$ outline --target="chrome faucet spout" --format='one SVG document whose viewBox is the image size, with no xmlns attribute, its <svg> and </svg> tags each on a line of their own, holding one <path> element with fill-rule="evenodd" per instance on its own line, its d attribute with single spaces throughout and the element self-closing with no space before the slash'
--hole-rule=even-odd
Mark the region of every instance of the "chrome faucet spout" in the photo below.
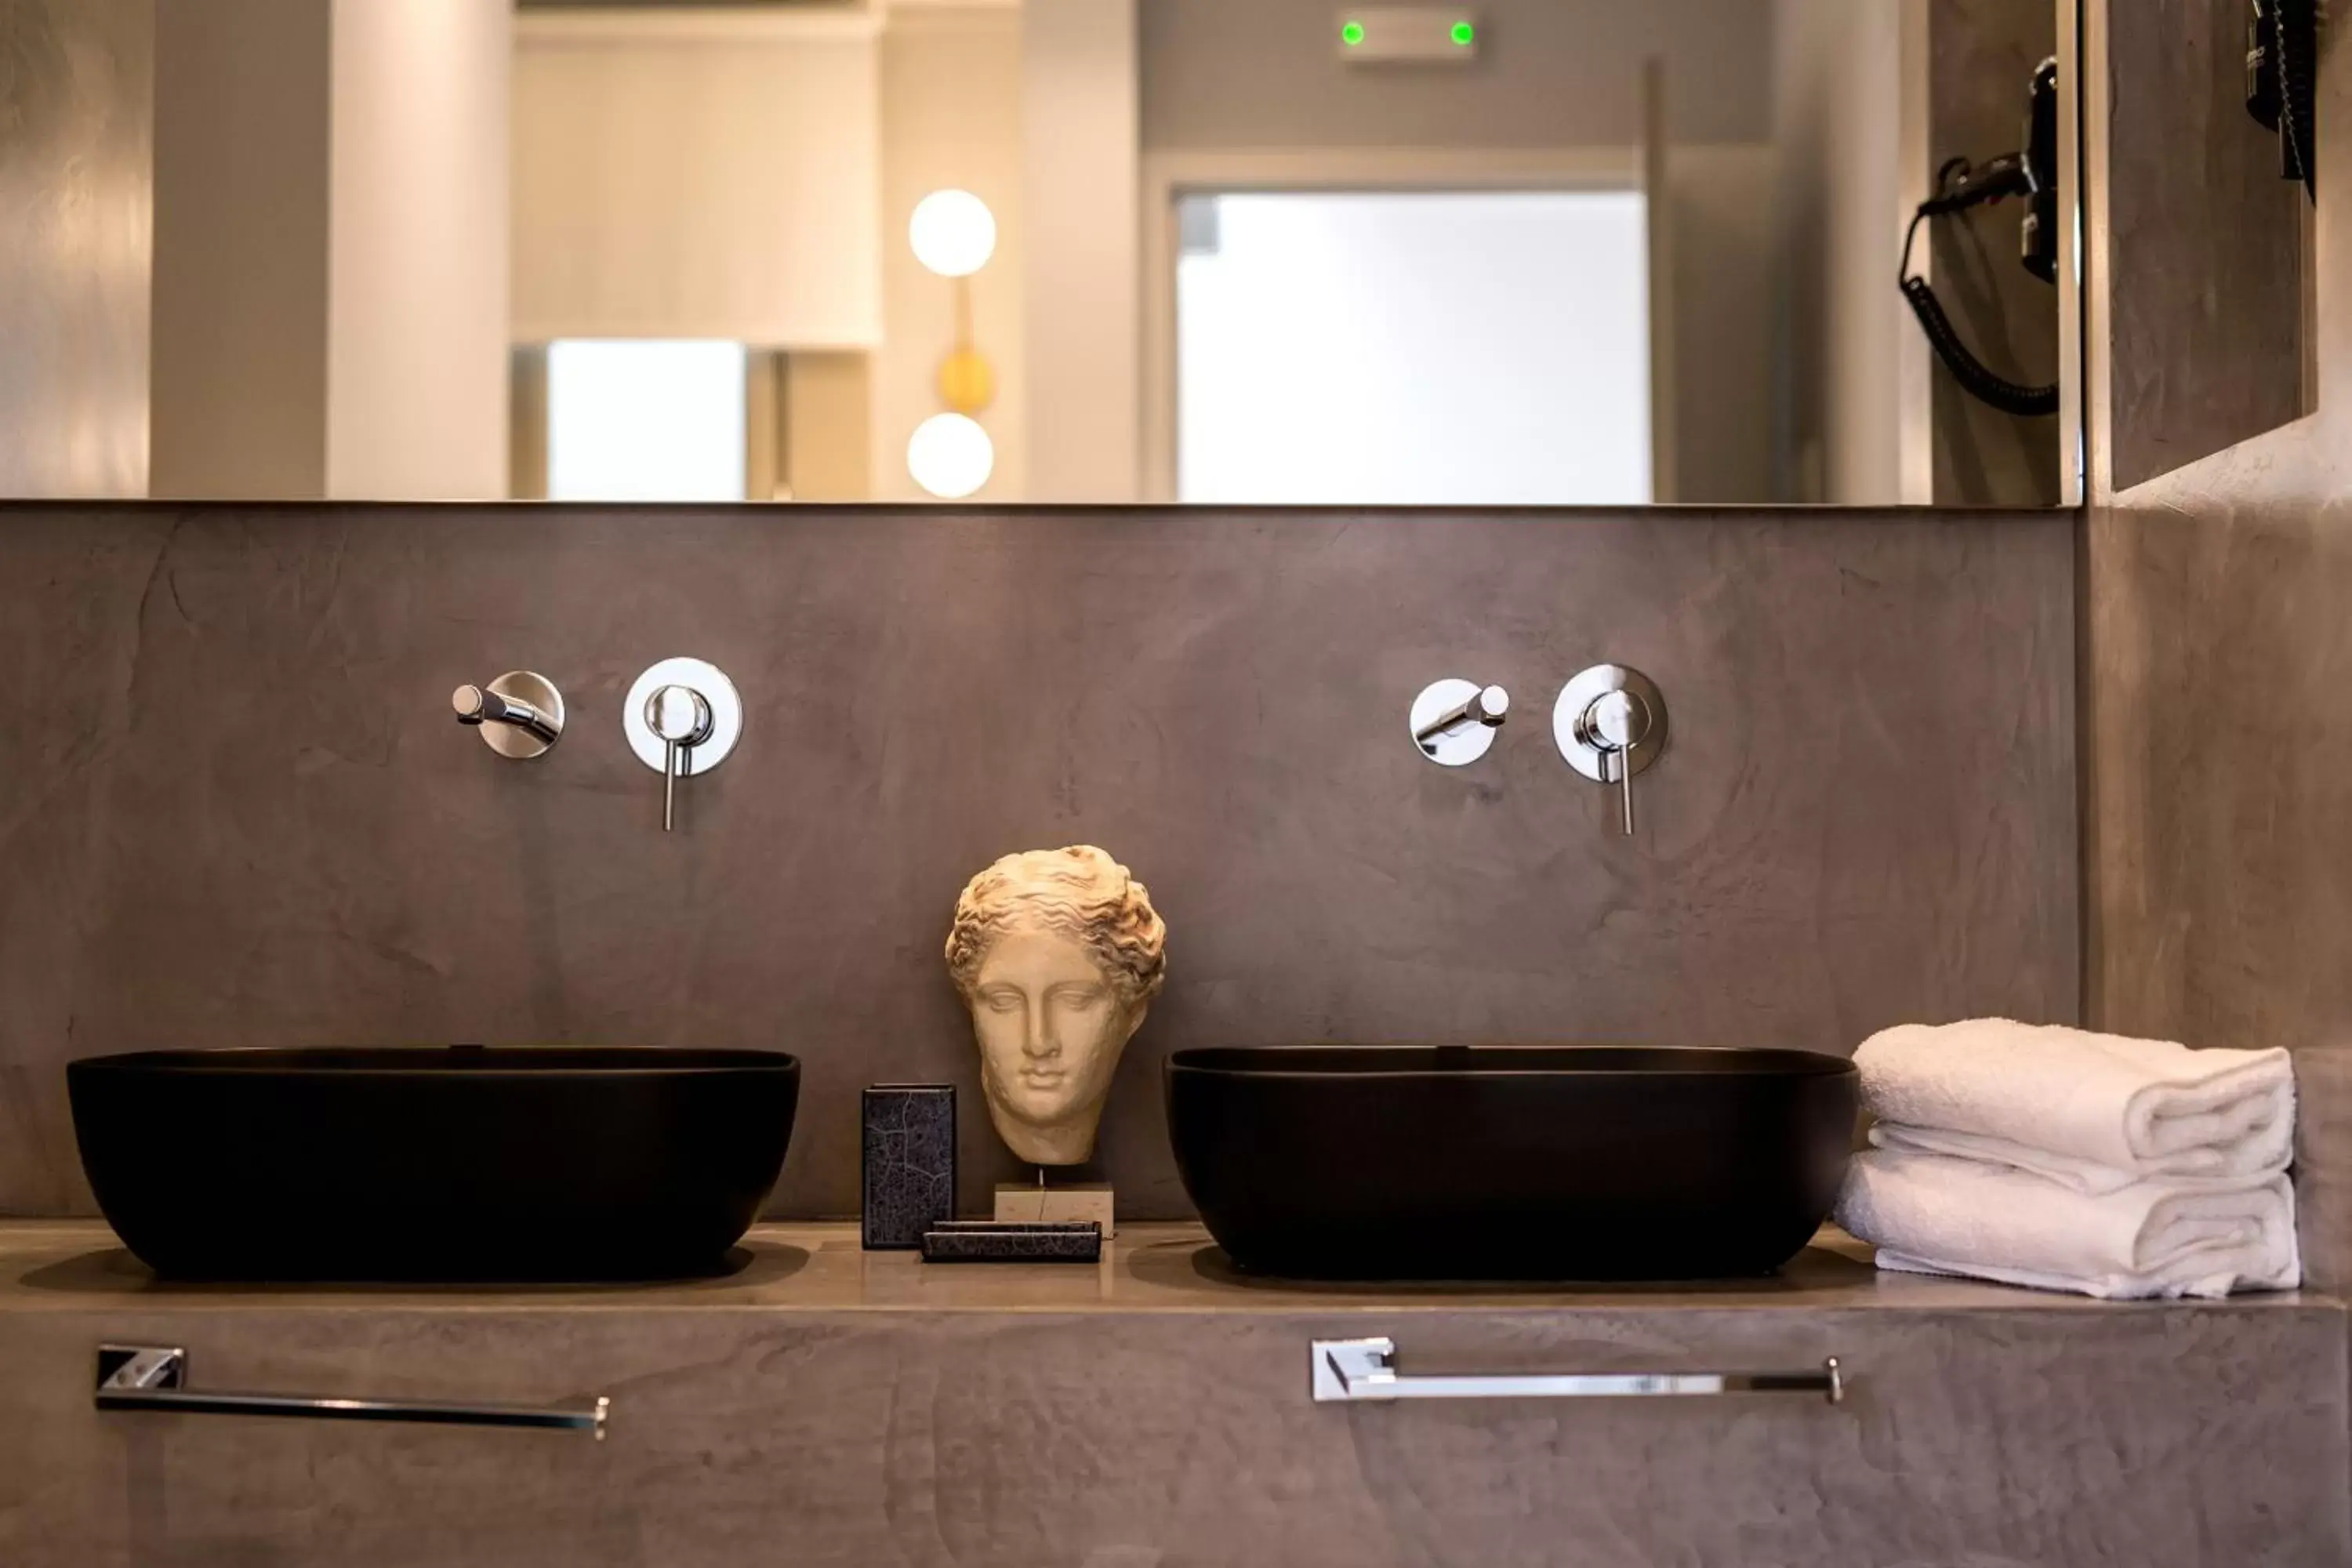
<svg viewBox="0 0 2352 1568">
<path fill-rule="evenodd" d="M 1505 724 L 1508 708 L 1508 695 L 1502 687 L 1488 685 L 1478 689 L 1432 720 L 1415 728 L 1414 739 L 1429 751 L 1436 740 L 1475 724 L 1494 728 Z"/>
<path fill-rule="evenodd" d="M 457 688 L 451 698 L 458 722 L 471 726 L 491 723 L 512 726 L 551 746 L 561 734 L 561 721 L 530 703 L 469 683 Z"/>
<path fill-rule="evenodd" d="M 482 686 L 461 684 L 452 694 L 452 705 L 458 722 L 475 730 L 493 751 L 510 759 L 526 760 L 542 755 L 556 743 L 565 725 L 565 705 L 560 690 L 547 679 L 529 671 L 509 671 Z"/>
<path fill-rule="evenodd" d="M 1409 716 L 1409 729 L 1417 748 L 1425 758 L 1448 767 L 1462 767 L 1483 757 L 1493 742 L 1496 731 L 1506 722 L 1511 702 L 1508 694 L 1501 686 L 1449 678 L 1431 684 L 1413 702 Z"/>
</svg>

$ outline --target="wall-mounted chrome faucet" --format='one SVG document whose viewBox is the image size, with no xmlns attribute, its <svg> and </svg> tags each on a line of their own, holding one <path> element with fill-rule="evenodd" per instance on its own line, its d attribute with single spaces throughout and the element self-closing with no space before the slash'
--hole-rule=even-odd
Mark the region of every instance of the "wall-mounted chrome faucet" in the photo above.
<svg viewBox="0 0 2352 1568">
<path fill-rule="evenodd" d="M 1617 786 L 1621 794 L 1622 829 L 1628 837 L 1635 832 L 1633 779 L 1654 764 L 1664 747 L 1668 731 L 1667 709 L 1658 687 L 1640 671 L 1617 665 L 1596 665 L 1579 673 L 1563 689 L 1553 710 L 1554 741 L 1564 759 L 1587 779 Z"/>
<path fill-rule="evenodd" d="M 664 773 L 664 831 L 674 830 L 677 782 L 712 770 L 732 752 L 743 730 L 743 711 L 739 694 L 730 679 L 714 666 L 697 658 L 675 658 L 659 662 L 644 672 L 631 689 L 624 705 L 624 730 L 634 752 L 648 766 Z"/>
<path fill-rule="evenodd" d="M 1460 767 L 1481 759 L 1492 745 L 1496 731 L 1506 722 L 1510 700 L 1504 688 L 1450 678 L 1432 684 L 1413 702 L 1408 721 L 1413 741 L 1423 755 L 1444 766 Z"/>
<path fill-rule="evenodd" d="M 493 679 L 487 686 L 461 685 L 452 693 L 452 704 L 460 723 L 478 728 L 485 742 L 504 757 L 526 760 L 542 755 L 557 742 L 564 726 L 564 704 L 559 689 L 548 679 L 530 671 L 510 671 Z"/>
</svg>

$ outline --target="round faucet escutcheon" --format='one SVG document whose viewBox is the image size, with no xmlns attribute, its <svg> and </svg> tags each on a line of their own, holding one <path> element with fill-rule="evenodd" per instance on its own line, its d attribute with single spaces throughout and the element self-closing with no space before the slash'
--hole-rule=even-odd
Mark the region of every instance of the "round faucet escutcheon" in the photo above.
<svg viewBox="0 0 2352 1568">
<path fill-rule="evenodd" d="M 734 684 L 719 668 L 700 659 L 676 657 L 655 664 L 638 676 L 623 704 L 625 736 L 640 761 L 664 776 L 664 831 L 675 828 L 678 783 L 710 773 L 734 751 L 743 730 L 743 707 Z"/>
<path fill-rule="evenodd" d="M 1462 767 L 1483 758 L 1493 744 L 1496 731 L 1507 721 L 1511 700 L 1503 687 L 1450 678 L 1431 684 L 1415 699 L 1409 714 L 1409 728 L 1415 745 L 1425 758 L 1449 767 Z"/>
</svg>

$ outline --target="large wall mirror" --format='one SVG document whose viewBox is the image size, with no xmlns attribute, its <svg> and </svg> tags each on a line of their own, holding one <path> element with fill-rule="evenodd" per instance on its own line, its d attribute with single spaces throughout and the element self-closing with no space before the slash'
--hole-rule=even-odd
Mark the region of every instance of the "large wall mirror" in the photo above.
<svg viewBox="0 0 2352 1568">
<path fill-rule="evenodd" d="M 1517 0 L 1352 7 L 1334 0 L 802 0 L 698 5 L 491 0 L 1 0 L 0 125 L 0 493 L 178 498 L 1613 505 L 1660 503 L 2047 506 L 2079 500 L 2075 19 L 2072 0 Z"/>
</svg>

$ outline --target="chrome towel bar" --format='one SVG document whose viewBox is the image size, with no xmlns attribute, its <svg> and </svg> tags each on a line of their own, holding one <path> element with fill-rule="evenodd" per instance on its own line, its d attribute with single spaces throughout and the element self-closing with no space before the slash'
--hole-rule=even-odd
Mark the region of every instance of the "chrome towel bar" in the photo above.
<svg viewBox="0 0 2352 1568">
<path fill-rule="evenodd" d="M 1404 1399 L 1656 1397 L 1778 1393 L 1821 1393 L 1832 1405 L 1843 1402 L 1845 1384 L 1838 1359 L 1829 1357 L 1819 1370 L 1782 1373 L 1646 1373 L 1580 1374 L 1404 1375 L 1395 1368 L 1395 1342 L 1385 1338 L 1311 1342 L 1311 1388 L 1315 1402 L 1374 1402 Z"/>
<path fill-rule="evenodd" d="M 184 1348 L 107 1345 L 99 1347 L 95 1404 L 98 1409 L 434 1424 L 587 1431 L 601 1442 L 605 1436 L 611 1401 L 600 1396 L 587 1408 L 543 1407 L 490 1404 L 448 1404 L 186 1390 L 188 1358 Z"/>
</svg>

